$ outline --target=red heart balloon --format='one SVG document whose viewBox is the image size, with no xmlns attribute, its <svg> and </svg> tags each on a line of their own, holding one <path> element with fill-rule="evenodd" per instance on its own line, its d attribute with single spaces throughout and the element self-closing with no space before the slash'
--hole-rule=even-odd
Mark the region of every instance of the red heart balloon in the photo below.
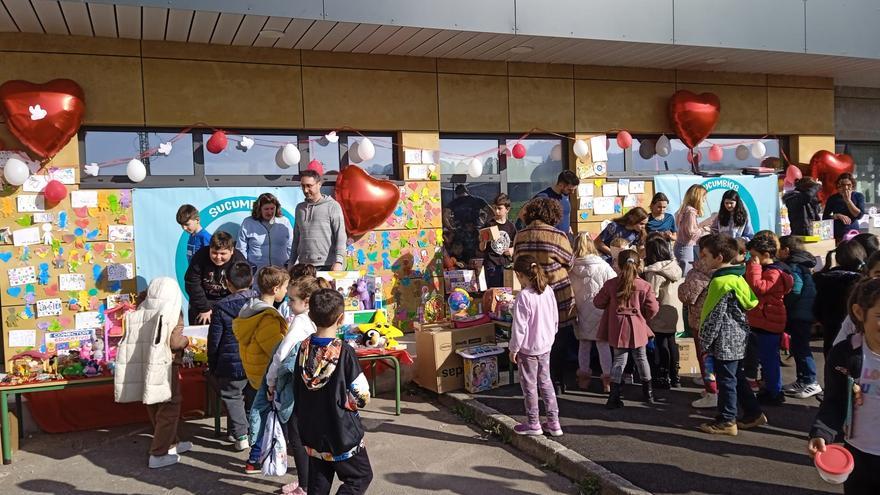
<svg viewBox="0 0 880 495">
<path fill-rule="evenodd" d="M 370 231 L 384 222 L 395 209 L 400 197 L 400 191 L 397 185 L 390 181 L 376 179 L 370 176 L 362 169 L 355 165 L 349 165 L 338 175 L 335 191 L 335 198 L 341 205 L 344 215 L 347 233 L 351 236 L 358 236 Z"/>
<path fill-rule="evenodd" d="M 819 200 L 823 203 L 832 195 L 837 192 L 837 177 L 843 173 L 851 173 L 854 169 L 854 162 L 852 156 L 845 154 L 834 154 L 825 150 L 820 150 L 813 155 L 810 161 L 811 176 L 822 182 L 822 188 L 819 192 Z"/>
<path fill-rule="evenodd" d="M 721 106 L 719 98 L 713 93 L 703 93 L 698 95 L 686 90 L 678 90 L 669 100 L 668 112 L 671 124 L 677 135 L 689 148 L 693 149 L 711 133 L 717 122 L 720 114 Z"/>
<path fill-rule="evenodd" d="M 83 90 L 76 82 L 66 79 L 57 79 L 43 84 L 37 84 L 19 80 L 9 81 L 0 86 L 0 103 L 9 128 L 13 135 L 34 153 L 44 158 L 51 158 L 60 151 L 77 132 L 81 124 L 85 110 L 85 102 Z"/>
</svg>

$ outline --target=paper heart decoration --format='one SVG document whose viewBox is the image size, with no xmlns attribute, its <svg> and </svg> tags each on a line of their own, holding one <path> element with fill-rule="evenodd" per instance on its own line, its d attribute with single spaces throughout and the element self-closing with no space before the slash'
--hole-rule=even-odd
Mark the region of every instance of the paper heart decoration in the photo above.
<svg viewBox="0 0 880 495">
<path fill-rule="evenodd" d="M 400 189 L 391 181 L 374 179 L 358 166 L 350 165 L 343 169 L 337 179 L 335 194 L 336 201 L 340 203 L 343 210 L 347 233 L 351 236 L 357 236 L 365 234 L 383 223 L 392 213 L 396 207 L 400 196 Z"/>
<path fill-rule="evenodd" d="M 12 258 L 13 254 L 10 252 L 0 252 L 0 258 L 3 262 L 7 262 Z"/>
<path fill-rule="evenodd" d="M 73 208 L 75 215 L 80 218 L 85 218 L 87 217 L 89 212 L 87 207 L 75 207 L 77 208 Z"/>
<path fill-rule="evenodd" d="M 93 243 L 91 246 L 94 251 L 99 254 L 104 252 L 105 248 L 106 248 L 106 244 L 102 243 Z"/>
<path fill-rule="evenodd" d="M 59 289 L 58 284 L 53 284 L 43 289 L 47 297 L 48 296 L 56 296 L 58 293 Z"/>
<path fill-rule="evenodd" d="M 819 199 L 823 204 L 829 197 L 837 192 L 837 177 L 843 173 L 851 173 L 854 169 L 854 162 L 852 156 L 845 154 L 835 154 L 825 150 L 820 150 L 813 155 L 810 161 L 811 176 L 822 182 L 822 188 L 819 192 Z"/>
<path fill-rule="evenodd" d="M 20 296 L 22 290 L 21 287 L 9 287 L 6 292 L 11 296 L 16 298 Z"/>
<path fill-rule="evenodd" d="M 56 79 L 43 84 L 37 84 L 20 80 L 8 81 L 0 86 L 0 102 L 9 129 L 14 136 L 34 153 L 44 158 L 51 158 L 60 151 L 79 130 L 85 110 L 85 100 L 82 88 L 74 81 L 67 79 Z"/>
<path fill-rule="evenodd" d="M 83 228 L 83 229 L 89 226 L 89 219 L 87 218 L 81 218 L 83 219 L 78 219 L 75 223 L 78 227 Z"/>
<path fill-rule="evenodd" d="M 675 92 L 669 101 L 668 110 L 670 122 L 677 135 L 689 148 L 693 149 L 711 133 L 717 122 L 720 114 L 721 106 L 719 98 L 713 93 L 703 93 L 698 95 L 686 90 L 680 90 Z"/>
</svg>

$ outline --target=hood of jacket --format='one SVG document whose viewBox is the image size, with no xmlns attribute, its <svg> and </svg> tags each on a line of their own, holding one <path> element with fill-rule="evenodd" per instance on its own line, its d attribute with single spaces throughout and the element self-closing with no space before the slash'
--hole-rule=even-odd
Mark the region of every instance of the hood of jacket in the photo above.
<svg viewBox="0 0 880 495">
<path fill-rule="evenodd" d="M 667 279 L 670 283 L 674 283 L 680 280 L 682 276 L 682 271 L 676 260 L 663 260 L 648 266 L 644 270 L 644 272 L 654 273 Z"/>
<path fill-rule="evenodd" d="M 800 250 L 790 251 L 789 259 L 786 261 L 788 265 L 800 265 L 810 269 L 812 269 L 817 265 L 815 256 L 806 251 Z"/>
<path fill-rule="evenodd" d="M 217 310 L 223 311 L 232 318 L 240 317 L 241 308 L 248 305 L 251 300 L 258 297 L 258 294 L 255 290 L 249 289 L 243 291 L 230 294 L 216 303 L 214 307 Z"/>
<path fill-rule="evenodd" d="M 323 209 L 329 207 L 336 200 L 326 195 L 322 195 L 321 198 L 314 202 L 310 202 L 307 200 L 300 203 L 305 211 L 307 220 L 311 220 L 315 216 L 315 212 L 319 209 Z M 323 214 L 324 216 L 328 216 L 330 214 Z"/>
<path fill-rule="evenodd" d="M 579 276 L 583 276 L 591 273 L 595 270 L 602 264 L 608 264 L 605 260 L 599 256 L 595 255 L 588 255 L 587 257 L 574 259 L 570 270 L 570 274 Z"/>
<path fill-rule="evenodd" d="M 180 308 L 182 304 L 182 296 L 179 285 L 176 280 L 169 277 L 159 277 L 150 282 L 148 287 L 145 299 L 139 307 L 148 310 L 160 310 L 174 317 L 168 321 L 175 321 L 180 313 Z"/>
<path fill-rule="evenodd" d="M 234 324 L 234 332 L 236 337 L 241 345 L 248 345 L 258 339 L 262 328 L 272 328 L 274 325 L 262 324 L 263 318 L 275 319 L 286 329 L 287 323 L 283 316 L 271 305 L 264 302 L 258 298 L 254 298 L 249 301 L 242 308 Z"/>
<path fill-rule="evenodd" d="M 715 271 L 710 282 L 707 297 L 702 310 L 700 320 L 702 324 L 722 297 L 732 291 L 743 311 L 749 311 L 758 305 L 759 300 L 743 277 L 745 271 L 745 267 L 741 265 L 733 265 L 735 266 L 724 267 Z"/>
</svg>

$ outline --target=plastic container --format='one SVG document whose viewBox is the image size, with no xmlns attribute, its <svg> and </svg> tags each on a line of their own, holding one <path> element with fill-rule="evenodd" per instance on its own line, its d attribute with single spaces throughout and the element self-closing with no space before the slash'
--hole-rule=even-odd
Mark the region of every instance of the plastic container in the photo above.
<svg viewBox="0 0 880 495">
<path fill-rule="evenodd" d="M 465 389 L 471 393 L 477 393 L 493 389 L 498 386 L 498 355 L 503 353 L 505 349 L 492 345 L 483 344 L 456 350 L 455 352 L 463 358 L 464 379 Z"/>
<path fill-rule="evenodd" d="M 816 454 L 814 461 L 817 469 L 821 478 L 825 481 L 832 484 L 841 484 L 845 482 L 852 471 L 854 467 L 854 460 L 852 455 L 845 447 L 836 444 L 826 445 L 826 452 L 820 452 Z"/>
</svg>

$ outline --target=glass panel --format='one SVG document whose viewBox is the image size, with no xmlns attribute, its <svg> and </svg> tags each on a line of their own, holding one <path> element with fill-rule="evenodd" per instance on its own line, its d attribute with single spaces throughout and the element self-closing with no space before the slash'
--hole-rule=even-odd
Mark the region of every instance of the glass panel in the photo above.
<svg viewBox="0 0 880 495">
<path fill-rule="evenodd" d="M 512 219 L 516 219 L 522 206 L 538 193 L 550 186 L 545 184 L 535 183 L 508 183 L 508 193 L 511 203 L 511 210 L 508 217 Z"/>
<path fill-rule="evenodd" d="M 497 150 L 498 146 L 498 141 L 494 139 L 440 139 L 440 156 L 441 174 L 467 174 L 468 164 L 473 157 L 479 158 L 483 163 L 483 175 L 492 174 L 497 174 L 499 169 L 499 163 Z"/>
<path fill-rule="evenodd" d="M 865 194 L 866 203 L 877 205 L 880 201 L 880 143 L 848 144 L 845 145 L 844 152 L 852 156 L 855 163 L 856 190 Z"/>
<path fill-rule="evenodd" d="M 506 140 L 506 147 L 512 150 L 513 146 L 520 142 L 526 149 L 526 155 L 521 159 L 517 159 L 510 155 L 506 157 L 507 178 L 510 183 L 536 183 L 545 188 L 555 183 L 559 174 L 563 169 L 563 142 L 558 139 L 527 139 L 522 141 L 512 140 Z"/>
<path fill-rule="evenodd" d="M 322 164 L 325 173 L 339 173 L 340 165 L 339 143 L 331 143 L 323 136 L 309 136 L 309 160 L 319 160 Z M 308 164 L 304 159 L 300 164 L 300 170 L 305 170 Z"/>
<path fill-rule="evenodd" d="M 608 173 L 621 173 L 625 171 L 625 150 L 619 147 L 616 140 L 616 136 L 610 135 L 607 138 L 606 146 L 607 150 L 608 160 L 606 164 L 607 166 Z"/>
<path fill-rule="evenodd" d="M 752 142 L 745 138 L 713 138 L 708 142 L 703 142 L 696 150 L 703 155 L 700 164 L 702 170 L 711 171 L 737 171 L 743 168 L 760 166 L 762 159 L 756 159 L 750 153 L 745 161 L 736 158 L 736 146 L 741 143 L 750 147 Z M 633 139 L 633 155 L 634 168 L 636 172 L 658 173 L 667 172 L 688 172 L 692 169 L 687 159 L 688 148 L 678 139 L 670 139 L 671 153 L 665 157 L 653 154 L 648 158 L 643 158 L 639 152 L 641 141 L 646 140 L 656 143 L 656 138 Z M 779 140 L 766 139 L 762 141 L 766 147 L 765 157 L 779 157 Z M 708 156 L 709 150 L 713 143 L 721 146 L 724 153 L 721 161 L 717 162 L 710 161 Z M 617 146 L 615 141 L 612 146 Z"/>
<path fill-rule="evenodd" d="M 373 159 L 362 161 L 354 164 L 369 172 L 372 176 L 381 176 L 390 177 L 394 175 L 393 154 L 393 149 L 392 138 L 389 136 L 368 136 L 374 147 L 375 153 Z M 360 136 L 348 136 L 347 143 L 350 151 L 356 152 L 356 145 L 364 138 Z M 350 158 L 350 153 L 346 153 L 342 159 L 347 163 L 355 163 Z"/>
<path fill-rule="evenodd" d="M 284 144 L 297 142 L 297 136 L 283 135 L 251 135 L 256 144 L 247 151 L 243 151 L 231 142 L 224 151 L 218 154 L 213 154 L 205 150 L 204 155 L 206 175 L 268 175 L 273 176 L 284 175 L 288 176 L 298 174 L 298 168 L 294 166 L 286 169 L 279 168 L 275 161 L 275 155 Z M 206 142 L 210 135 L 206 134 L 202 137 Z"/>
<path fill-rule="evenodd" d="M 180 136 L 178 140 L 172 143 L 172 150 L 167 156 L 160 154 L 155 154 L 149 158 L 149 169 L 150 175 L 194 175 L 193 154 L 193 141 L 191 133 Z M 157 133 L 151 132 L 147 134 L 149 148 L 157 148 L 161 143 L 169 142 L 179 135 L 174 133 Z"/>
<path fill-rule="evenodd" d="M 477 254 L 479 236 L 478 229 L 483 221 L 489 221 L 491 213 L 487 210 L 483 217 L 479 212 L 494 200 L 501 189 L 499 182 L 466 183 L 466 194 L 455 195 L 455 189 L 460 184 L 446 183 L 441 184 L 441 195 L 444 212 L 444 236 L 449 239 L 449 253 L 460 261 L 467 262 Z"/>
<path fill-rule="evenodd" d="M 99 176 L 126 176 L 127 161 L 145 151 L 150 147 L 145 143 L 140 143 L 140 133 L 132 131 L 86 131 L 84 139 L 85 153 L 85 163 L 97 163 L 123 159 L 121 164 L 106 166 L 101 166 Z"/>
</svg>

